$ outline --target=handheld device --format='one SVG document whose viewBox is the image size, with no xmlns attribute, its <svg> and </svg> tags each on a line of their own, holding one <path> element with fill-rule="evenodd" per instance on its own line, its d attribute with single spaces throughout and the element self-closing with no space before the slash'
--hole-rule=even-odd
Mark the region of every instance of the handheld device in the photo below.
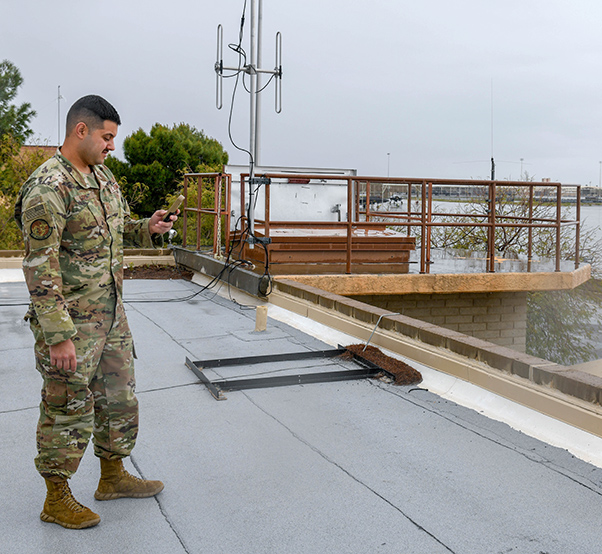
<svg viewBox="0 0 602 554">
<path fill-rule="evenodd" d="M 168 213 L 164 216 L 163 221 L 165 222 L 169 222 L 171 221 L 170 217 L 173 215 L 176 215 L 177 211 L 179 207 L 185 199 L 184 195 L 179 195 L 172 203 L 169 207 L 168 209 Z"/>
</svg>

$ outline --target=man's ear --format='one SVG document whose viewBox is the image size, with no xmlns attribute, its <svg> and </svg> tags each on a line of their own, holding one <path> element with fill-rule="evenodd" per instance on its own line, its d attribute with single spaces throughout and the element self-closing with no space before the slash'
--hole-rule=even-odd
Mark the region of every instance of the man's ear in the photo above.
<svg viewBox="0 0 602 554">
<path fill-rule="evenodd" d="M 88 133 L 88 129 L 87 125 L 83 122 L 78 122 L 75 127 L 74 129 L 74 133 L 77 137 L 81 139 L 85 138 Z"/>
</svg>

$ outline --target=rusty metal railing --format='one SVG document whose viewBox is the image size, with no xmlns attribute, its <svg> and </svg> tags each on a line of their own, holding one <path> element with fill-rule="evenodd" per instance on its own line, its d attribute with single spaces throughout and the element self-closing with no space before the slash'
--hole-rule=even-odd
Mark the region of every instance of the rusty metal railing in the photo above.
<svg viewBox="0 0 602 554">
<path fill-rule="evenodd" d="M 353 230 L 358 229 L 372 229 L 382 227 L 383 221 L 406 229 L 409 237 L 413 231 L 420 240 L 419 273 L 430 273 L 432 244 L 432 230 L 437 227 L 451 227 L 484 228 L 486 232 L 486 272 L 495 272 L 496 254 L 495 242 L 497 230 L 516 228 L 527 230 L 527 271 L 531 271 L 533 258 L 533 232 L 537 229 L 555 229 L 555 271 L 561 271 L 562 227 L 575 226 L 575 240 L 573 254 L 575 268 L 579 267 L 581 215 L 581 186 L 547 182 L 539 183 L 520 181 L 455 180 L 406 178 L 360 177 L 352 176 L 273 173 L 264 175 L 270 179 L 294 186 L 320 184 L 326 181 L 330 184 L 339 184 L 346 189 L 347 221 L 305 221 L 296 219 L 276 220 L 271 219 L 272 203 L 272 184 L 263 185 L 264 207 L 264 219 L 255 218 L 255 222 L 262 226 L 265 237 L 269 239 L 271 230 L 279 228 L 344 229 L 346 234 L 346 272 L 351 274 Z M 214 216 L 215 225 L 224 216 L 227 222 L 225 232 L 227 245 L 230 237 L 230 198 L 231 176 L 227 174 L 188 174 L 185 178 L 184 191 L 186 196 L 187 179 L 197 179 L 198 183 L 207 178 L 215 178 L 214 190 L 221 189 L 217 181 L 225 185 L 226 201 L 215 198 L 213 209 L 202 208 L 202 191 L 199 183 L 197 207 L 184 209 L 184 246 L 186 246 L 186 213 L 192 212 Z M 488 205 L 486 213 L 459 213 L 438 212 L 433 210 L 434 189 L 438 188 L 453 187 L 459 190 L 465 189 Z M 499 193 L 513 189 L 521 190 L 520 199 L 527 202 L 527 215 L 510 215 L 499 212 L 497 208 Z M 388 187 L 403 191 L 406 208 L 399 211 L 376 209 L 374 200 L 384 200 L 384 192 Z M 562 218 L 563 190 L 572 188 L 575 192 L 576 219 Z M 248 227 L 246 208 L 248 175 L 243 173 L 240 184 L 240 211 L 243 228 Z M 535 199 L 555 207 L 554 217 L 541 217 L 534 214 Z M 221 247 L 221 239 L 214 228 L 213 253 L 218 253 Z M 197 216 L 196 241 L 197 250 L 200 243 L 200 218 Z M 471 217 L 473 221 L 457 221 L 458 216 Z M 418 202 L 419 210 L 412 207 L 414 201 Z M 537 188 L 541 194 L 534 194 Z"/>
<path fill-rule="evenodd" d="M 555 229 L 555 271 L 561 271 L 561 229 L 566 226 L 575 226 L 575 239 L 573 256 L 576 269 L 580 264 L 579 256 L 581 204 L 581 187 L 577 185 L 564 185 L 564 189 L 571 188 L 575 190 L 575 202 L 576 214 L 574 220 L 562 218 L 563 184 L 547 182 L 538 183 L 521 181 L 505 181 L 421 179 L 369 178 L 357 177 L 356 182 L 364 184 L 366 192 L 365 200 L 366 210 L 356 209 L 355 218 L 363 216 L 368 220 L 377 217 L 381 219 L 398 220 L 398 225 L 407 226 L 409 235 L 411 227 L 420 227 L 420 273 L 429 273 L 431 262 L 431 230 L 435 227 L 484 227 L 487 232 L 487 272 L 495 272 L 495 242 L 496 230 L 507 228 L 528 229 L 527 250 L 527 271 L 531 271 L 533 256 L 533 229 Z M 488 204 L 487 214 L 454 214 L 433 211 L 433 190 L 434 186 L 468 188 L 473 192 L 485 189 L 487 194 L 482 194 L 480 199 Z M 381 186 L 406 186 L 407 210 L 403 212 L 381 211 L 372 210 L 370 201 L 371 191 L 375 183 Z M 498 189 L 527 189 L 528 215 L 524 216 L 501 214 L 497 212 Z M 535 188 L 554 191 L 543 200 L 555 206 L 554 218 L 534 217 Z M 432 218 L 456 218 L 460 215 L 483 219 L 483 222 L 435 221 Z M 421 211 L 412 210 L 411 206 L 414 193 L 417 189 L 421 192 L 415 196 L 421 200 Z"/>
</svg>

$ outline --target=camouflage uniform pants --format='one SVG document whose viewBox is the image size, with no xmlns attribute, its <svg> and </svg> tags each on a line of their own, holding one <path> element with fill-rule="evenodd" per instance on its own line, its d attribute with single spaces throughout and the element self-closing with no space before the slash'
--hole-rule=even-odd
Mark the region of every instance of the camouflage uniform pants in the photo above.
<svg viewBox="0 0 602 554">
<path fill-rule="evenodd" d="M 44 342 L 42 332 L 37 320 L 31 319 L 31 325 L 35 338 L 36 367 L 43 377 L 42 400 L 40 406 L 40 416 L 37 429 L 37 444 L 38 454 L 35 460 L 36 467 L 43 477 L 56 477 L 69 478 L 75 473 L 92 434 L 95 454 L 99 457 L 114 459 L 128 456 L 135 445 L 138 427 L 138 402 L 134 392 L 135 385 L 132 336 L 125 318 L 114 324 L 112 317 L 109 321 L 76 323 L 77 335 L 72 339 L 76 348 L 77 368 L 75 372 L 69 372 L 50 365 L 49 347 Z"/>
</svg>

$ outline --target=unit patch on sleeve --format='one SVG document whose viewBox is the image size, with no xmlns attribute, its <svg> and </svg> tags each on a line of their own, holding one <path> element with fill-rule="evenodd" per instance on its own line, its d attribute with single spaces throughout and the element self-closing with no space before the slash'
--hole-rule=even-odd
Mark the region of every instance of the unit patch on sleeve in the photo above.
<svg viewBox="0 0 602 554">
<path fill-rule="evenodd" d="M 44 219 L 36 219 L 30 224 L 29 233 L 31 238 L 37 240 L 45 240 L 50 236 L 52 232 L 52 228 L 50 224 Z"/>
</svg>

